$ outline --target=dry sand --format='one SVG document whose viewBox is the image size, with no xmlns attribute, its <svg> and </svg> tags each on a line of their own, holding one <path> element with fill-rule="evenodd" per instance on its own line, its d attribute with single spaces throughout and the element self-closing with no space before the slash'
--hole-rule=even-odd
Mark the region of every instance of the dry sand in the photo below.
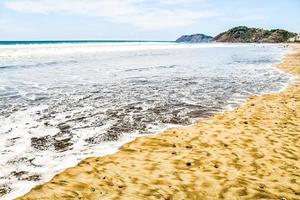
<svg viewBox="0 0 300 200">
<path fill-rule="evenodd" d="M 195 125 L 185 128 L 172 129 L 157 135 L 140 138 L 123 146 L 119 152 L 109 156 L 87 158 L 74 167 L 67 169 L 53 178 L 50 182 L 37 187 L 19 199 L 142 199 L 227 199 L 231 200 L 238 199 L 300 199 L 300 82 L 298 81 L 283 92 L 250 98 L 246 104 L 235 110 L 216 115 Z M 295 45 L 295 52 L 287 56 L 279 68 L 298 77 L 300 76 L 300 45 Z"/>
</svg>

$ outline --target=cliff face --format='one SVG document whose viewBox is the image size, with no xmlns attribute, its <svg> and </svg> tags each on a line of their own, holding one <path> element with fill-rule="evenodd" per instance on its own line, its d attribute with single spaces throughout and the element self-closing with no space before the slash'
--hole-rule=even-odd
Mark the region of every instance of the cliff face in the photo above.
<svg viewBox="0 0 300 200">
<path fill-rule="evenodd" d="M 249 28 L 245 26 L 238 26 L 220 34 L 216 36 L 213 40 L 214 41 L 218 42 L 245 43 L 255 43 L 260 42 L 269 43 L 273 43 L 288 42 L 288 40 L 296 35 L 295 33 L 289 32 L 285 30 L 279 29 L 268 30 L 256 28 Z"/>
<path fill-rule="evenodd" d="M 213 37 L 203 34 L 194 34 L 192 35 L 184 35 L 177 39 L 176 42 L 184 42 L 195 43 L 206 42 L 210 42 L 213 38 Z"/>
</svg>

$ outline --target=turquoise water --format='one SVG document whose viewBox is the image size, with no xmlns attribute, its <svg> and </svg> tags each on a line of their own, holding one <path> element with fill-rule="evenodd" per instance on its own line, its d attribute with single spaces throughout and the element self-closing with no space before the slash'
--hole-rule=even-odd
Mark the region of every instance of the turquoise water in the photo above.
<svg viewBox="0 0 300 200">
<path fill-rule="evenodd" d="M 43 41 L 0 41 L 0 45 L 21 45 L 46 44 L 76 44 L 81 43 L 79 44 L 88 43 L 132 43 L 141 42 L 145 43 L 154 42 L 173 42 L 171 41 L 164 41 L 146 40 L 47 40 Z"/>
</svg>

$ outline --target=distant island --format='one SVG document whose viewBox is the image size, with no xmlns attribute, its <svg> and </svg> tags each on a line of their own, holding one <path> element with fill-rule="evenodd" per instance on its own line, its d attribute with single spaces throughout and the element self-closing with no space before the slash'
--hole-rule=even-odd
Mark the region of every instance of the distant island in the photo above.
<svg viewBox="0 0 300 200">
<path fill-rule="evenodd" d="M 195 43 L 204 42 L 208 42 L 212 41 L 213 37 L 211 36 L 210 36 L 203 34 L 194 34 L 192 35 L 184 35 L 177 39 L 176 42 L 186 42 Z"/>
<path fill-rule="evenodd" d="M 214 38 L 210 36 L 203 34 L 184 35 L 177 39 L 176 42 L 187 42 L 191 43 L 206 42 L 219 42 L 240 43 L 272 43 L 293 42 L 300 41 L 299 35 L 295 33 L 291 32 L 281 29 L 275 29 L 269 30 L 258 28 L 251 28 L 244 26 L 238 26 L 219 34 Z"/>
</svg>

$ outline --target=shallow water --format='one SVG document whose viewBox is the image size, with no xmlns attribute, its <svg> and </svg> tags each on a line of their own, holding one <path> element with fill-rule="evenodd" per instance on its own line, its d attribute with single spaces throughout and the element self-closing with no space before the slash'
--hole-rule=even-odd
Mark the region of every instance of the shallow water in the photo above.
<svg viewBox="0 0 300 200">
<path fill-rule="evenodd" d="M 0 197 L 10 199 L 25 193 L 37 184 L 49 180 L 53 175 L 66 168 L 74 165 L 87 156 L 102 155 L 115 152 L 122 144 L 142 135 L 155 133 L 172 126 L 189 125 L 202 118 L 235 106 L 244 101 L 247 97 L 280 90 L 293 80 L 290 76 L 273 67 L 272 64 L 280 62 L 282 57 L 288 50 L 276 45 L 232 44 L 186 44 L 164 43 L 105 43 L 75 44 L 9 45 L 0 45 Z"/>
</svg>

